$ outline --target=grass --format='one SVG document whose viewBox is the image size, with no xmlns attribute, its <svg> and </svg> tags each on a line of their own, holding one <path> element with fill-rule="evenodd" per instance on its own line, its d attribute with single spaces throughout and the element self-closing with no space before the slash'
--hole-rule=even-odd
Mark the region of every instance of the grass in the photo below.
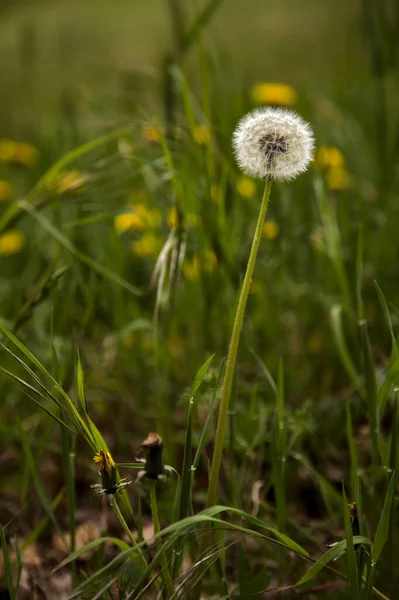
<svg viewBox="0 0 399 600">
<path fill-rule="evenodd" d="M 0 235 L 17 230 L 24 242 L 7 253 L 0 237 L 1 420 L 1 584 L 12 598 L 34 593 L 28 579 L 50 591 L 50 572 L 54 582 L 69 578 L 67 597 L 130 600 L 144 598 L 250 598 L 274 590 L 331 598 L 397 598 L 399 586 L 395 558 L 397 551 L 398 385 L 397 188 L 397 64 L 394 25 L 369 2 L 350 5 L 274 2 L 265 8 L 260 2 L 200 2 L 185 11 L 181 2 L 120 2 L 117 6 L 87 3 L 14 5 L 1 26 L 0 81 L 8 81 L 0 114 L 0 178 L 14 187 L 0 204 Z M 296 86 L 296 110 L 314 126 L 318 149 L 310 170 L 291 184 L 274 184 L 240 335 L 233 338 L 237 361 L 225 360 L 263 190 L 260 182 L 243 180 L 232 158 L 230 136 L 239 118 L 254 106 L 249 88 L 257 81 L 282 81 Z M 100 500 L 89 487 L 100 481 L 92 456 L 101 450 L 114 456 L 115 468 L 100 464 L 101 486 L 109 492 Z M 148 446 L 141 444 L 151 430 L 163 436 L 163 451 L 149 464 Z M 37 150 L 15 145 L 13 159 L 4 155 L 4 138 L 30 143 Z M 91 520 L 100 524 L 97 535 L 81 540 L 81 527 Z M 138 472 L 144 470 L 161 477 L 149 486 Z M 224 427 L 216 434 L 218 406 L 222 405 Z M 117 491 L 119 478 L 127 477 L 131 484 Z M 147 453 L 145 466 L 139 461 L 140 447 Z M 327 161 L 324 146 L 336 149 Z"/>
</svg>

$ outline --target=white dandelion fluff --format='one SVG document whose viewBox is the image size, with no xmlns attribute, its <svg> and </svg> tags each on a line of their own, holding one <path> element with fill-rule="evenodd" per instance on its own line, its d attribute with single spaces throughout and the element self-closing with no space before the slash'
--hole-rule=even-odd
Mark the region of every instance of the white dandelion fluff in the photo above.
<svg viewBox="0 0 399 600">
<path fill-rule="evenodd" d="M 244 116 L 239 122 L 233 134 L 233 144 L 235 152 L 236 161 L 246 174 L 266 180 L 271 179 L 290 180 L 306 170 L 312 158 L 314 146 L 314 137 L 311 127 L 295 113 L 289 110 L 269 108 L 255 110 Z"/>
</svg>

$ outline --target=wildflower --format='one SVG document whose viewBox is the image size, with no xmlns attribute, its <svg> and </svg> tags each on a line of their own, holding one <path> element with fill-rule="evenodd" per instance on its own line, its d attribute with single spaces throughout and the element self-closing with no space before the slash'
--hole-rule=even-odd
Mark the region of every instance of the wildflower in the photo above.
<svg viewBox="0 0 399 600">
<path fill-rule="evenodd" d="M 161 141 L 162 137 L 164 134 L 163 128 L 159 126 L 149 125 L 145 125 L 143 128 L 142 133 L 145 140 L 152 143 L 158 143 Z"/>
<path fill-rule="evenodd" d="M 321 166 L 326 167 L 343 167 L 345 162 L 344 154 L 337 147 L 331 146 L 321 146 L 317 152 L 317 161 Z"/>
<path fill-rule="evenodd" d="M 130 230 L 140 230 L 144 229 L 145 225 L 141 216 L 137 214 L 132 212 L 118 214 L 114 219 L 114 228 L 117 233 L 123 233 Z"/>
<path fill-rule="evenodd" d="M 92 460 L 99 465 L 99 473 L 101 476 L 101 484 L 90 485 L 100 496 L 105 495 L 114 495 L 121 489 L 132 483 L 126 479 L 128 478 L 121 479 L 117 482 L 117 472 L 115 462 L 114 462 L 110 453 L 104 450 L 99 450 Z"/>
<path fill-rule="evenodd" d="M 344 190 L 350 188 L 350 175 L 344 167 L 340 167 L 336 166 L 338 167 L 333 167 L 328 170 L 325 176 L 326 183 L 328 187 L 332 190 Z"/>
<path fill-rule="evenodd" d="M 0 236 L 0 256 L 9 256 L 18 253 L 24 246 L 26 242 L 25 235 L 19 230 L 15 229 L 14 230 L 10 230 Z"/>
<path fill-rule="evenodd" d="M 143 470 L 138 472 L 137 481 L 141 481 L 143 478 L 147 478 L 155 480 L 165 478 L 165 467 L 163 457 L 163 443 L 161 437 L 156 433 L 149 433 L 146 439 L 141 445 L 141 449 L 144 455 L 144 459 L 145 465 Z"/>
<path fill-rule="evenodd" d="M 195 126 L 192 133 L 194 141 L 199 145 L 208 145 L 211 141 L 212 137 L 211 135 L 211 131 L 209 127 L 205 125 L 199 125 Z"/>
<path fill-rule="evenodd" d="M 255 182 L 251 179 L 243 176 L 238 179 L 236 184 L 236 188 L 239 194 L 243 197 L 247 199 L 251 198 L 255 195 L 256 191 L 256 186 Z"/>
<path fill-rule="evenodd" d="M 217 184 L 213 183 L 215 184 L 211 184 L 210 191 L 211 200 L 216 204 L 220 202 L 222 196 L 221 195 L 221 187 Z"/>
<path fill-rule="evenodd" d="M 255 110 L 242 118 L 235 129 L 233 141 L 237 163 L 243 170 L 248 175 L 267 180 L 272 179 L 290 180 L 306 170 L 312 157 L 314 145 L 313 133 L 309 125 L 293 112 L 283 109 L 265 108 Z"/>
<path fill-rule="evenodd" d="M 263 228 L 263 232 L 266 238 L 270 240 L 272 240 L 276 239 L 279 233 L 279 226 L 275 221 L 271 220 L 266 220 Z"/>
<path fill-rule="evenodd" d="M 146 234 L 140 239 L 132 242 L 132 249 L 135 254 L 140 257 L 150 257 L 155 255 L 157 251 L 158 247 L 158 240 L 153 233 Z"/>
<path fill-rule="evenodd" d="M 13 195 L 14 187 L 10 182 L 4 180 L 0 180 L 0 202 L 6 201 L 10 199 Z"/>
<path fill-rule="evenodd" d="M 183 273 L 186 278 L 191 281 L 195 281 L 199 279 L 200 273 L 200 262 L 198 257 L 195 253 L 191 261 L 186 259 L 183 266 Z"/>
<path fill-rule="evenodd" d="M 18 142 L 8 139 L 0 139 L 0 161 L 18 163 L 25 166 L 32 167 L 36 165 L 39 159 L 39 153 L 37 149 L 30 144 L 22 142 Z"/>
<path fill-rule="evenodd" d="M 251 90 L 251 96 L 254 102 L 261 104 L 266 104 L 278 106 L 291 106 L 295 104 L 297 98 L 297 94 L 294 88 L 286 84 L 280 83 L 261 83 L 253 86 Z"/>
<path fill-rule="evenodd" d="M 217 268 L 218 264 L 218 260 L 216 255 L 214 251 L 212 250 L 206 250 L 201 253 L 201 263 L 205 272 L 211 273 L 212 272 Z"/>
</svg>

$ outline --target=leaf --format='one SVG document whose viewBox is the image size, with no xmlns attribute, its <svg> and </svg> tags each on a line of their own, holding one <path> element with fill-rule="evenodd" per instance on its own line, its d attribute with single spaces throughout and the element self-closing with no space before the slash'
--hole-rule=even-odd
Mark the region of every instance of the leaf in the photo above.
<svg viewBox="0 0 399 600">
<path fill-rule="evenodd" d="M 353 600 L 359 600 L 359 588 L 357 567 L 355 550 L 353 540 L 353 534 L 351 521 L 345 489 L 343 484 L 342 490 L 343 494 L 344 526 L 345 526 L 345 536 L 347 544 L 347 555 L 348 577 L 350 589 L 350 593 L 352 594 Z"/>
<path fill-rule="evenodd" d="M 342 322 L 342 305 L 334 304 L 330 310 L 330 320 L 334 337 L 334 338 L 341 361 L 349 377 L 357 389 L 359 389 L 360 383 L 360 377 L 354 365 L 347 347 L 343 331 Z"/>
<path fill-rule="evenodd" d="M 388 538 L 390 521 L 391 509 L 395 488 L 395 472 L 393 472 L 391 476 L 390 482 L 385 499 L 384 505 L 377 528 L 372 549 L 372 565 L 374 566 L 377 562 L 380 556 L 384 546 Z"/>
<path fill-rule="evenodd" d="M 347 547 L 347 540 L 342 540 L 335 545 L 319 558 L 309 570 L 302 577 L 295 585 L 295 587 L 305 584 L 312 579 L 329 563 L 334 560 L 335 560 L 345 552 Z M 360 544 L 372 546 L 372 542 L 369 538 L 362 536 L 353 536 L 353 544 L 356 545 Z"/>
<path fill-rule="evenodd" d="M 96 548 L 107 541 L 115 545 L 123 552 L 129 552 L 133 550 L 127 543 L 123 541 L 118 538 L 108 537 L 102 537 L 92 541 L 78 549 L 73 552 L 53 569 L 52 572 L 53 574 L 65 566 L 78 558 L 84 554 Z"/>
<path fill-rule="evenodd" d="M 1 543 L 3 554 L 5 576 L 9 592 L 10 600 L 16 600 L 16 589 L 14 588 L 10 563 L 7 544 L 4 529 L 0 524 L 0 533 Z"/>
<path fill-rule="evenodd" d="M 81 363 L 79 350 L 77 353 L 77 386 L 78 398 L 83 411 L 87 416 L 88 412 L 87 403 L 85 394 L 84 381 L 84 374 Z"/>
<path fill-rule="evenodd" d="M 190 392 L 190 397 L 192 398 L 193 397 L 200 386 L 212 362 L 215 355 L 216 354 L 213 354 L 207 359 L 197 372 L 194 378 L 193 384 L 192 384 Z"/>
</svg>

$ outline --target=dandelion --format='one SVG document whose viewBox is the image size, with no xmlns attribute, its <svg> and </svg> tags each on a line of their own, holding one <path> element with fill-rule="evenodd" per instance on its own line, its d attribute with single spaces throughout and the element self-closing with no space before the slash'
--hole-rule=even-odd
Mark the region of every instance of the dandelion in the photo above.
<svg viewBox="0 0 399 600">
<path fill-rule="evenodd" d="M 3 202 L 9 200 L 12 196 L 14 191 L 14 187 L 10 182 L 3 180 L 0 179 L 0 202 Z"/>
<path fill-rule="evenodd" d="M 17 142 L 13 140 L 2 138 L 4 139 L 0 139 L 0 161 L 5 162 L 17 163 L 25 166 L 32 167 L 38 163 L 39 157 L 39 152 L 33 145 L 23 142 Z"/>
<path fill-rule="evenodd" d="M 9 256 L 20 252 L 25 245 L 26 241 L 26 237 L 20 230 L 14 229 L 15 230 L 10 230 L 0 236 L 0 256 Z"/>
<path fill-rule="evenodd" d="M 200 263 L 199 258 L 196 253 L 191 260 L 185 260 L 183 267 L 183 273 L 186 278 L 191 281 L 198 281 L 200 274 Z"/>
<path fill-rule="evenodd" d="M 271 220 L 266 220 L 265 225 L 264 223 L 263 231 L 264 235 L 267 239 L 272 240 L 276 239 L 279 233 L 279 226 L 275 221 Z"/>
<path fill-rule="evenodd" d="M 243 197 L 247 199 L 251 198 L 255 195 L 256 191 L 256 184 L 253 180 L 248 177 L 241 177 L 237 180 L 236 187 L 239 194 Z"/>
<path fill-rule="evenodd" d="M 132 242 L 132 249 L 134 253 L 138 256 L 143 258 L 150 257 L 154 256 L 157 252 L 159 244 L 156 236 L 151 233 L 146 234 L 140 239 Z"/>
<path fill-rule="evenodd" d="M 338 191 L 348 189 L 350 186 L 351 180 L 350 175 L 347 170 L 343 167 L 336 166 L 338 167 L 333 167 L 328 170 L 325 176 L 325 180 L 328 187 L 332 190 Z"/>
<path fill-rule="evenodd" d="M 255 110 L 244 117 L 238 124 L 233 137 L 233 143 L 237 162 L 246 174 L 266 180 L 272 179 L 290 180 L 306 170 L 311 160 L 314 146 L 314 139 L 310 126 L 297 115 L 291 111 L 280 109 L 267 108 Z"/>
<path fill-rule="evenodd" d="M 251 90 L 251 97 L 253 101 L 259 104 L 267 104 L 277 106 L 290 106 L 294 105 L 297 99 L 297 94 L 294 88 L 289 85 L 282 83 L 261 83 L 253 86 Z"/>
<path fill-rule="evenodd" d="M 229 417 L 229 405 L 242 326 L 266 215 L 273 179 L 290 180 L 307 169 L 312 157 L 314 140 L 310 126 L 294 113 L 286 110 L 267 108 L 253 111 L 240 120 L 233 135 L 233 145 L 237 162 L 247 175 L 254 176 L 265 180 L 265 186 L 246 270 L 237 306 L 226 364 L 213 453 L 208 485 L 207 507 L 215 506 L 226 429 Z"/>
<path fill-rule="evenodd" d="M 343 167 L 345 162 L 344 156 L 340 149 L 334 146 L 322 146 L 318 149 L 316 157 L 318 164 L 324 167 L 330 167 L 334 168 L 339 167 Z"/>
<path fill-rule="evenodd" d="M 92 460 L 99 466 L 99 473 L 101 476 L 101 484 L 91 485 L 91 488 L 95 490 L 99 496 L 108 495 L 115 496 L 119 490 L 122 489 L 131 483 L 131 481 L 127 481 L 127 478 L 121 479 L 117 482 L 117 472 L 115 463 L 110 453 L 104 450 L 99 450 Z"/>
<path fill-rule="evenodd" d="M 211 141 L 212 137 L 210 128 L 208 126 L 204 125 L 198 125 L 196 126 L 195 126 L 192 133 L 194 141 L 199 145 L 208 145 Z"/>
<path fill-rule="evenodd" d="M 130 230 L 141 230 L 145 228 L 144 222 L 141 216 L 137 214 L 132 212 L 118 214 L 114 219 L 114 228 L 117 233 L 124 233 Z"/>
</svg>

